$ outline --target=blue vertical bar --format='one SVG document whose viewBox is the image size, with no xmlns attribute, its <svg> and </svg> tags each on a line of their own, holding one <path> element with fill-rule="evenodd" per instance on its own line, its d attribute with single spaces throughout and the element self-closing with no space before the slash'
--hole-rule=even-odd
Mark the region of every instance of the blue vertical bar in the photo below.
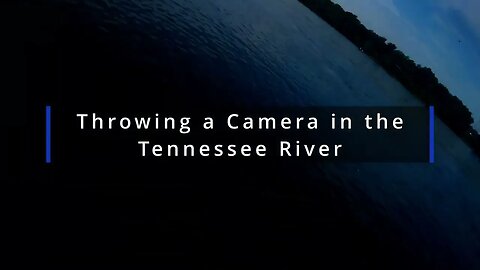
<svg viewBox="0 0 480 270">
<path fill-rule="evenodd" d="M 51 106 L 46 105 L 46 152 L 45 161 L 47 164 L 51 163 Z"/>
<path fill-rule="evenodd" d="M 432 165 L 435 161 L 434 155 L 435 153 L 435 146 L 434 125 L 435 114 L 434 111 L 434 106 L 430 106 L 429 109 L 429 161 Z"/>
</svg>

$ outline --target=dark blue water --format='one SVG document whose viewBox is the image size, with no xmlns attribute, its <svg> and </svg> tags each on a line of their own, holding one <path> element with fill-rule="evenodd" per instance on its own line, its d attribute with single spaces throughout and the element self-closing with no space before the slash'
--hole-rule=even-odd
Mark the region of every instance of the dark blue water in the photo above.
<svg viewBox="0 0 480 270">
<path fill-rule="evenodd" d="M 344 38 L 298 2 L 293 0 L 250 0 L 212 1 L 208 0 L 144 1 L 106 1 L 58 1 L 80 16 L 107 40 L 113 41 L 130 53 L 121 57 L 156 67 L 158 80 L 175 89 L 192 89 L 183 94 L 203 100 L 221 100 L 226 103 L 246 105 L 293 106 L 353 105 L 417 105 L 421 104 L 400 85 Z M 309 173 L 327 175 L 331 185 L 341 191 L 351 212 L 362 225 L 370 228 L 381 240 L 385 231 L 395 228 L 403 240 L 397 245 L 414 246 L 419 257 L 427 257 L 438 266 L 448 257 L 449 265 L 474 269 L 480 268 L 480 162 L 462 142 L 438 120 L 437 123 L 436 164 L 325 164 L 311 167 Z M 118 93 L 124 100 L 128 93 Z"/>
</svg>

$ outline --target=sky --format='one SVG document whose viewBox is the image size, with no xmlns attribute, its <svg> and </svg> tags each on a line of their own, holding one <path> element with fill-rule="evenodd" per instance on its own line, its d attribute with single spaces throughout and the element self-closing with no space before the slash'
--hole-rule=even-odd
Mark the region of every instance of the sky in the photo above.
<svg viewBox="0 0 480 270">
<path fill-rule="evenodd" d="M 430 68 L 436 74 L 439 81 L 449 88 L 450 92 L 460 98 L 473 114 L 475 120 L 474 127 L 480 131 L 480 0 L 333 0 L 346 10 L 354 13 L 365 26 L 386 38 L 417 63 Z"/>
</svg>

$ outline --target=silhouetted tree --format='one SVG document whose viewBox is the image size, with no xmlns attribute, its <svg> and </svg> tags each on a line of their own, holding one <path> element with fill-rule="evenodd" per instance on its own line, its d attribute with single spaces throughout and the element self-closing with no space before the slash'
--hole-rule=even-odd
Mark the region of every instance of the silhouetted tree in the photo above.
<svg viewBox="0 0 480 270">
<path fill-rule="evenodd" d="M 432 70 L 429 68 L 418 65 L 406 55 L 402 52 L 398 50 L 396 45 L 387 41 L 386 38 L 380 36 L 363 25 L 354 14 L 343 10 L 341 6 L 328 0 L 298 0 L 301 2 L 342 34 L 381 66 L 390 74 L 406 87 L 405 88 L 427 104 L 435 106 L 438 116 L 457 134 L 463 139 L 480 155 L 480 135 L 472 128 L 473 120 L 472 114 L 459 98 L 451 94 L 447 88 L 439 82 Z"/>
</svg>

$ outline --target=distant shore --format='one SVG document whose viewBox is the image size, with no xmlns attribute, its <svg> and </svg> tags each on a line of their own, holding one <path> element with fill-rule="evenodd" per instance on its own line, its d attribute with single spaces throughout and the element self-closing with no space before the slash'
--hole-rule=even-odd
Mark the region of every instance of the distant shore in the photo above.
<svg viewBox="0 0 480 270">
<path fill-rule="evenodd" d="M 470 111 L 457 96 L 451 94 L 449 90 L 438 80 L 431 69 L 417 64 L 405 54 L 397 49 L 396 45 L 388 42 L 386 38 L 380 36 L 373 31 L 365 27 L 354 14 L 346 11 L 339 5 L 329 0 L 298 0 L 343 35 L 362 51 L 388 72 L 393 77 L 401 83 L 404 87 L 428 106 L 433 105 L 439 118 L 473 149 L 476 154 L 480 157 L 480 134 L 473 127 L 474 120 Z"/>
</svg>

